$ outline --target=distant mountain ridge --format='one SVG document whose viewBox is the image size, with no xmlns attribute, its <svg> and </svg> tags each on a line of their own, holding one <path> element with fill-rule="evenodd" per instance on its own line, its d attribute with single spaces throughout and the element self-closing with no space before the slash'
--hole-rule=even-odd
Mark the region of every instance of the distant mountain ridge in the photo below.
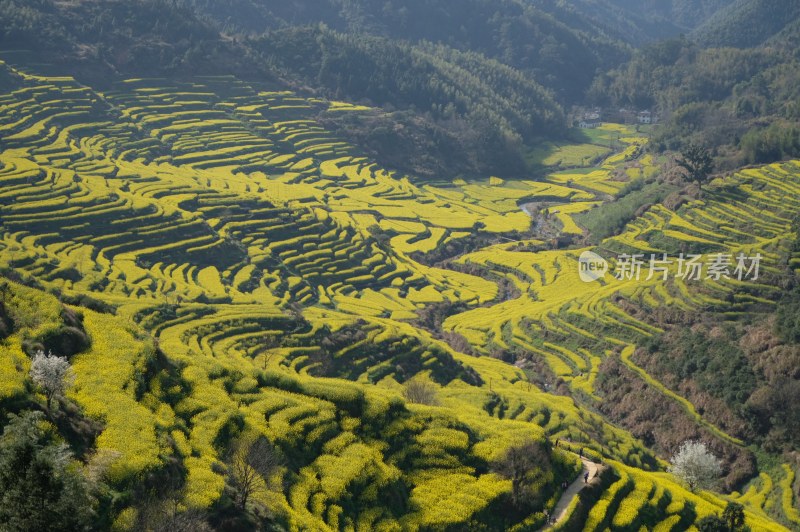
<svg viewBox="0 0 800 532">
<path fill-rule="evenodd" d="M 785 28 L 797 23 L 800 13 L 800 3 L 795 0 L 738 0 L 718 11 L 694 31 L 693 36 L 701 44 L 705 46 L 729 46 L 743 48 L 757 46 L 765 43 L 780 33 Z"/>
<path fill-rule="evenodd" d="M 719 10 L 725 8 L 735 0 L 608 0 L 609 3 L 627 11 L 630 16 L 638 16 L 660 27 L 665 26 L 676 34 L 683 30 L 690 30 L 701 24 Z"/>
<path fill-rule="evenodd" d="M 590 17 L 583 13 L 584 3 L 570 4 L 548 1 L 527 2 L 516 0 L 466 0 L 456 5 L 445 0 L 390 2 L 379 4 L 361 0 L 345 3 L 332 0 L 317 2 L 302 0 L 288 4 L 276 4 L 259 0 L 186 0 L 198 15 L 226 32 L 260 35 L 267 31 L 296 26 L 323 24 L 336 31 L 358 35 L 372 35 L 414 43 L 428 41 L 464 51 L 476 52 L 525 72 L 557 94 L 563 100 L 576 101 L 582 99 L 583 93 L 598 69 L 604 69 L 628 57 L 629 50 L 622 38 L 623 33 L 614 31 L 608 21 L 614 9 L 603 9 L 603 17 Z M 631 32 L 634 25 L 629 23 L 624 27 Z"/>
</svg>

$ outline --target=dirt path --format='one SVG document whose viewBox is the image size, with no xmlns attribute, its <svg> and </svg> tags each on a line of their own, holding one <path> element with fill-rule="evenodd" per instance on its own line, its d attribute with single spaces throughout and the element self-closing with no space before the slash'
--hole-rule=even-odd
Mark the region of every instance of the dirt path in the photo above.
<svg viewBox="0 0 800 532">
<path fill-rule="evenodd" d="M 566 517 L 566 511 L 573 499 L 578 493 L 586 485 L 584 481 L 584 476 L 588 471 L 589 475 L 589 481 L 597 475 L 598 465 L 586 458 L 582 458 L 583 468 L 576 480 L 571 483 L 562 495 L 551 514 L 555 517 L 555 522 L 545 526 L 540 530 L 547 530 L 559 523 Z"/>
</svg>

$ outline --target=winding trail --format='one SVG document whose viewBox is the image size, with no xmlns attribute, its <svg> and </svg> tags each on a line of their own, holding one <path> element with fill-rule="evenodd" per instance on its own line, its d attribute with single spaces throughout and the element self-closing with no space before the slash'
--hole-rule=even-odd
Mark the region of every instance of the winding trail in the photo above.
<svg viewBox="0 0 800 532">
<path fill-rule="evenodd" d="M 562 520 L 566 518 L 566 511 L 573 499 L 587 484 L 584 481 L 584 476 L 588 471 L 590 482 L 598 473 L 599 466 L 585 457 L 581 459 L 583 466 L 581 473 L 578 476 L 568 487 L 562 495 L 550 515 L 555 516 L 555 521 L 546 525 L 540 530 L 548 530 L 559 524 Z"/>
</svg>

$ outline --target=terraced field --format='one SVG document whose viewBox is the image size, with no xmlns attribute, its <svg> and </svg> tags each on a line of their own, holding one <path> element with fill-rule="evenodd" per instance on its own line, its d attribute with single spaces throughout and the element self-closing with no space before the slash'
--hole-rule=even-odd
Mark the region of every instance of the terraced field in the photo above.
<svg viewBox="0 0 800 532">
<path fill-rule="evenodd" d="M 712 308 L 724 301 L 731 316 L 774 301 L 774 276 L 800 205 L 800 164 L 788 163 L 745 171 L 674 212 L 658 204 L 593 250 L 609 258 L 616 253 L 759 253 L 765 258 L 760 280 L 722 280 L 697 286 L 678 279 L 579 281 L 578 249 L 563 249 L 531 237 L 532 217 L 519 206 L 535 205 L 534 223 L 547 223 L 562 235 L 582 236 L 573 217 L 618 194 L 626 180 L 654 175 L 659 164 L 639 152 L 647 140 L 627 129 L 613 130 L 621 150 L 596 154 L 598 166 L 554 172 L 543 180 L 456 182 L 447 187 L 421 184 L 380 167 L 318 124 L 316 117 L 326 112 L 374 112 L 370 108 L 313 99 L 225 78 L 127 80 L 102 93 L 68 78 L 44 78 L 6 65 L 0 101 L 0 268 L 14 279 L 5 303 L 14 309 L 33 304 L 42 310 L 42 324 L 25 325 L 7 339 L 1 359 L 0 400 L 23 394 L 28 362 L 22 343 L 59 319 L 60 302 L 46 291 L 71 297 L 87 295 L 114 307 L 116 315 L 81 309 L 93 347 L 72 359 L 78 380 L 69 396 L 88 416 L 105 422 L 96 446 L 119 454 L 110 476 L 121 485 L 176 460 L 186 470 L 180 504 L 207 509 L 222 497 L 225 484 L 222 443 L 234 433 L 265 436 L 286 452 L 292 467 L 281 468 L 257 496 L 266 511 L 293 530 L 443 530 L 485 521 L 513 485 L 489 467 L 507 448 L 527 438 L 568 440 L 610 465 L 616 477 L 589 512 L 586 530 L 686 529 L 699 518 L 721 510 L 733 498 L 745 504 L 753 530 L 780 530 L 798 522 L 797 498 L 792 491 L 795 471 L 787 464 L 781 477 L 734 497 L 689 492 L 664 471 L 664 462 L 642 443 L 589 408 L 601 400 L 594 381 L 603 360 L 615 357 L 714 435 L 735 446 L 742 443 L 706 419 L 688 401 L 637 366 L 633 351 L 658 328 L 628 311 L 627 301 L 649 310 L 661 307 Z M 553 450 L 554 472 L 542 485 L 542 511 L 505 525 L 536 530 L 559 498 L 561 481 L 570 479 L 580 468 L 572 454 Z M 477 233 L 504 241 L 457 257 L 449 267 L 430 265 L 419 256 L 451 245 L 454 249 Z M 541 362 L 572 394 L 551 394 L 545 373 L 536 376 L 496 357 L 506 351 Z M 422 376 L 435 383 L 438 407 L 404 401 L 403 383 Z M 448 316 L 438 332 L 417 321 L 429 309 L 449 302 L 463 311 Z M 131 528 L 136 509 L 121 507 L 117 527 Z M 500 292 L 500 278 L 517 292 Z M 800 271 L 800 256 L 789 258 Z"/>
</svg>

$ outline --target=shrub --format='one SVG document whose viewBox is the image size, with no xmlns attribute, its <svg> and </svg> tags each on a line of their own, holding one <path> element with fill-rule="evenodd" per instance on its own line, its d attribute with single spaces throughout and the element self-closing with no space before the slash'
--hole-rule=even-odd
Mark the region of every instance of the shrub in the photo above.
<svg viewBox="0 0 800 532">
<path fill-rule="evenodd" d="M 426 377 L 419 375 L 414 378 L 407 381 L 403 388 L 403 396 L 409 401 L 415 403 L 433 406 L 437 406 L 439 403 L 436 385 Z"/>
<path fill-rule="evenodd" d="M 89 348 L 90 344 L 88 336 L 77 327 L 69 326 L 61 326 L 47 330 L 36 339 L 37 343 L 41 345 L 40 349 L 49 352 L 53 352 L 63 356 L 70 357 Z"/>
</svg>

